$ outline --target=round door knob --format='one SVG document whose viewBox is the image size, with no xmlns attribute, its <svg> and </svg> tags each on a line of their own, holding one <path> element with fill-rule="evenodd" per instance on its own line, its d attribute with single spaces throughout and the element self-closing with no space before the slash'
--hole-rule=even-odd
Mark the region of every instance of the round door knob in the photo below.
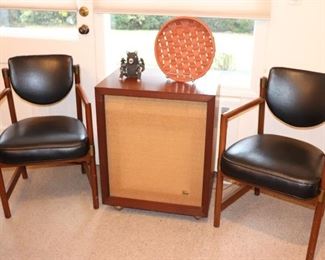
<svg viewBox="0 0 325 260">
<path fill-rule="evenodd" d="M 89 32 L 89 27 L 87 25 L 83 24 L 83 25 L 79 27 L 79 33 L 82 34 L 88 34 Z"/>
<path fill-rule="evenodd" d="M 83 6 L 79 9 L 79 14 L 84 17 L 86 17 L 89 13 L 89 9 L 87 7 Z"/>
</svg>

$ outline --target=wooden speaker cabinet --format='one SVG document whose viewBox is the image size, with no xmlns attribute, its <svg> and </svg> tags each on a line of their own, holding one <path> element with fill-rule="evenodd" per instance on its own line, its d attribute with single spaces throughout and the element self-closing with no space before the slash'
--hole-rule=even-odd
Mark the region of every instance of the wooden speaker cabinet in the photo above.
<svg viewBox="0 0 325 260">
<path fill-rule="evenodd" d="M 150 70 L 143 73 L 142 79 L 139 83 L 134 79 L 119 80 L 118 70 L 98 84 L 95 89 L 96 99 L 99 151 L 100 155 L 100 171 L 103 203 L 109 205 L 153 210 L 197 216 L 202 217 L 207 216 L 212 187 L 215 151 L 215 130 L 218 107 L 216 101 L 217 88 L 201 80 L 192 85 L 168 81 L 163 74 L 155 70 Z"/>
</svg>

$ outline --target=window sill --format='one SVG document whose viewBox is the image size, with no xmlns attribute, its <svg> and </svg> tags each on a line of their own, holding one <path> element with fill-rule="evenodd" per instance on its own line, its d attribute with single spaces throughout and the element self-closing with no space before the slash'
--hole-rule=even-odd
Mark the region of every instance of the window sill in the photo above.
<svg viewBox="0 0 325 260">
<path fill-rule="evenodd" d="M 236 74 L 234 73 L 231 75 L 226 75 L 220 76 L 220 72 L 211 70 L 209 72 L 205 74 L 202 78 L 202 80 L 207 80 L 207 82 L 215 82 L 220 89 L 220 96 L 222 97 L 245 98 L 254 98 L 258 96 L 258 91 L 253 89 L 253 88 L 250 83 L 250 80 L 248 79 L 249 75 L 245 77 L 238 77 L 236 80 L 234 76 Z"/>
<path fill-rule="evenodd" d="M 220 96 L 223 97 L 242 98 L 254 98 L 258 97 L 258 94 L 254 91 L 251 89 L 247 88 L 247 89 L 231 87 L 223 86 L 221 86 L 220 92 Z"/>
<path fill-rule="evenodd" d="M 52 27 L 48 28 L 44 27 L 31 27 L 27 28 L 5 27 L 1 27 L 0 30 L 0 37 L 17 38 L 41 39 L 67 40 L 78 40 L 78 33 L 76 28 L 58 28 Z"/>
</svg>

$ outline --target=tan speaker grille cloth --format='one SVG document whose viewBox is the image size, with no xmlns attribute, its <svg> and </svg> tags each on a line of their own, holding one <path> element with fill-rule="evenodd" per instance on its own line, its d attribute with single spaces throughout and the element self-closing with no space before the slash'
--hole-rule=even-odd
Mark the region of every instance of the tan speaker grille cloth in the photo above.
<svg viewBox="0 0 325 260">
<path fill-rule="evenodd" d="M 110 195 L 120 197 L 195 206 L 200 206 L 202 198 L 204 155 L 207 104 L 202 102 L 183 101 L 119 96 L 106 96 L 105 101 L 107 132 L 107 137 Z"/>
</svg>

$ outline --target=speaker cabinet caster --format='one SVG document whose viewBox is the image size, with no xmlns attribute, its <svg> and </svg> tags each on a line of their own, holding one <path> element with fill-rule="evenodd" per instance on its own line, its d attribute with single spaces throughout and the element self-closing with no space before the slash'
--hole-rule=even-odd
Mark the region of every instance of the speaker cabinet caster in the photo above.
<svg viewBox="0 0 325 260">
<path fill-rule="evenodd" d="M 202 218 L 199 216 L 195 216 L 193 217 L 197 220 L 200 220 Z"/>
<path fill-rule="evenodd" d="M 114 206 L 115 209 L 119 211 L 123 210 L 124 208 L 120 206 Z"/>
</svg>

